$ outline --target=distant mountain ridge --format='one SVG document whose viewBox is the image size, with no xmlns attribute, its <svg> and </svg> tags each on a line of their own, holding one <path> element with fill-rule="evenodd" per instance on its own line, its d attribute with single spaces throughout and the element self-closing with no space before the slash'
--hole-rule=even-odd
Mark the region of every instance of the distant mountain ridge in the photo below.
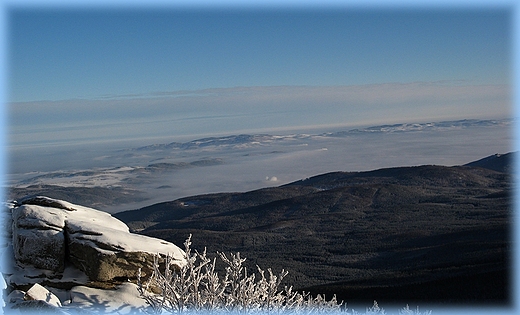
<svg viewBox="0 0 520 315">
<path fill-rule="evenodd" d="M 193 233 L 193 248 L 207 248 L 209 252 L 224 251 L 239 251 L 254 264 L 289 270 L 287 282 L 307 291 L 333 293 L 346 300 L 369 298 L 394 302 L 447 303 L 506 303 L 510 302 L 509 287 L 510 246 L 511 174 L 499 170 L 508 170 L 515 153 L 508 153 L 453 167 L 433 165 L 389 168 L 363 172 L 333 172 L 312 177 L 277 187 L 266 188 L 242 193 L 222 193 L 193 196 L 114 214 L 136 232 L 178 243 Z"/>
<path fill-rule="evenodd" d="M 484 126 L 507 125 L 513 123 L 512 119 L 489 120 L 467 119 L 461 120 L 436 122 L 418 123 L 406 123 L 387 125 L 374 126 L 365 128 L 357 128 L 345 131 L 331 132 L 316 134 L 298 134 L 280 135 L 258 134 L 243 134 L 218 137 L 210 137 L 198 139 L 186 142 L 173 142 L 166 144 L 155 144 L 131 149 L 131 151 L 164 150 L 177 148 L 180 149 L 190 149 L 214 146 L 233 146 L 260 145 L 264 143 L 294 139 L 302 139 L 316 137 L 340 137 L 362 133 L 387 133 L 438 130 L 458 129 L 476 126 Z"/>
<path fill-rule="evenodd" d="M 358 129 L 354 129 L 347 131 L 332 133 L 329 135 L 336 136 L 340 136 L 352 133 L 386 133 L 401 132 L 420 131 L 436 129 L 437 130 L 453 129 L 458 128 L 456 129 L 466 128 L 474 126 L 485 126 L 504 125 L 511 124 L 513 120 L 512 119 L 490 120 L 468 119 L 464 119 L 462 120 L 434 122 L 420 123 L 403 123 L 397 124 L 376 126 Z"/>
<path fill-rule="evenodd" d="M 295 139 L 304 139 L 311 138 L 318 135 L 302 134 L 280 135 L 258 134 L 241 134 L 237 135 L 233 135 L 218 137 L 212 137 L 197 139 L 182 143 L 183 142 L 173 142 L 166 144 L 155 144 L 121 151 L 143 151 L 166 150 L 177 149 L 184 150 L 197 149 L 211 147 L 237 147 L 242 148 L 259 146 L 279 141 Z"/>
</svg>

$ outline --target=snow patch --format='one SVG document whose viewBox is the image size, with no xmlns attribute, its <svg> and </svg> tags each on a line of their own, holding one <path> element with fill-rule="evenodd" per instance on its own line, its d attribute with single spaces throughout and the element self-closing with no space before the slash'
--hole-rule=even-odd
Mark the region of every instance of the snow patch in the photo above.
<svg viewBox="0 0 520 315">
<path fill-rule="evenodd" d="M 115 290 L 109 290 L 97 289 L 84 286 L 78 286 L 73 288 L 70 292 L 70 300 L 64 302 L 63 305 L 64 309 L 82 309 L 102 313 L 115 313 L 119 314 L 140 313 L 148 313 L 150 308 L 144 299 L 141 298 L 138 293 L 137 285 L 130 283 L 124 283 L 124 284 L 117 286 Z"/>
<path fill-rule="evenodd" d="M 47 289 L 37 283 L 36 282 L 26 293 L 24 299 L 27 300 L 37 300 L 44 301 L 49 304 L 56 307 L 61 307 L 62 305 L 59 299 Z"/>
<path fill-rule="evenodd" d="M 273 177 L 266 176 L 266 181 L 273 182 L 277 182 L 278 180 L 279 179 L 275 176 L 271 176 Z"/>
</svg>

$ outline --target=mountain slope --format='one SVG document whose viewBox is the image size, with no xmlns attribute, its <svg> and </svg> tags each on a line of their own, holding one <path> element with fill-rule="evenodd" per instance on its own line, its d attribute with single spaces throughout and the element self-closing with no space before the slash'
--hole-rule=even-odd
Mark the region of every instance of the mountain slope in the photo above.
<svg viewBox="0 0 520 315">
<path fill-rule="evenodd" d="M 290 272 L 285 282 L 298 288 L 313 292 L 335 293 L 344 300 L 360 299 L 402 302 L 503 303 L 509 302 L 509 237 L 511 200 L 510 193 L 510 174 L 493 170 L 493 163 L 487 163 L 486 167 L 460 166 L 450 167 L 429 165 L 383 169 L 366 172 L 337 172 L 320 175 L 286 185 L 243 193 L 227 193 L 195 196 L 150 206 L 139 210 L 123 212 L 114 215 L 142 234 L 163 238 L 174 243 L 180 243 L 192 232 L 194 248 L 201 250 L 206 247 L 208 252 L 225 251 L 240 251 L 243 256 L 248 258 L 252 269 L 255 264 L 277 270 L 284 268 Z"/>
<path fill-rule="evenodd" d="M 497 171 L 502 172 L 511 172 L 512 170 L 513 160 L 516 154 L 514 153 L 509 153 L 505 154 L 497 154 L 466 164 L 466 166 L 480 167 Z"/>
</svg>

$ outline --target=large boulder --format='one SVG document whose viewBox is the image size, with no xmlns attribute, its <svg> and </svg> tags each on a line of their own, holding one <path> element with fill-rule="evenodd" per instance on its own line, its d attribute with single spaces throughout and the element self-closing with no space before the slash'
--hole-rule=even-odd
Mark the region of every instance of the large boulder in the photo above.
<svg viewBox="0 0 520 315">
<path fill-rule="evenodd" d="M 153 269 L 154 257 L 159 253 L 159 262 L 163 263 L 165 255 L 170 254 L 176 261 L 179 268 L 184 262 L 184 253 L 176 245 L 159 239 L 131 233 L 123 230 L 103 228 L 96 224 L 84 224 L 84 221 L 68 220 L 66 227 L 68 238 L 69 258 L 72 263 L 87 274 L 91 280 L 106 281 L 116 278 L 135 278 L 140 268 L 141 275 L 145 277 L 151 274 Z"/>
<path fill-rule="evenodd" d="M 51 208 L 34 205 L 22 205 L 22 206 L 14 208 L 12 213 L 13 223 L 12 236 L 13 234 L 13 246 L 15 259 L 23 263 L 30 264 L 37 268 L 55 271 L 63 271 L 65 260 L 65 252 L 66 244 L 64 231 L 65 225 L 65 216 L 61 211 L 57 211 Z"/>
<path fill-rule="evenodd" d="M 63 271 L 65 264 L 69 262 L 82 271 L 93 281 L 108 281 L 120 278 L 135 278 L 140 267 L 142 276 L 150 275 L 153 269 L 154 256 L 159 255 L 161 262 L 166 255 L 172 256 L 175 265 L 179 268 L 185 264 L 184 253 L 180 248 L 173 244 L 160 239 L 130 233 L 128 226 L 108 213 L 58 200 L 40 196 L 23 199 L 19 201 L 12 210 L 13 220 L 13 247 L 16 260 L 23 264 L 28 264 L 38 268 L 59 272 Z"/>
</svg>

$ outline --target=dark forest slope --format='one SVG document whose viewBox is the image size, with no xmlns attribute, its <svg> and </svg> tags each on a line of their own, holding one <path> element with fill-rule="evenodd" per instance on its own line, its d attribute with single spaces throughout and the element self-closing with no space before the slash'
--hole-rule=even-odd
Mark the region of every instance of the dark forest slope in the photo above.
<svg viewBox="0 0 520 315">
<path fill-rule="evenodd" d="M 509 303 L 509 271 L 511 206 L 511 175 L 499 170 L 510 170 L 510 166 L 498 166 L 508 157 L 508 164 L 512 160 L 508 154 L 488 158 L 485 162 L 451 167 L 431 165 L 382 169 L 368 172 L 337 172 L 320 175 L 279 187 L 262 189 L 244 193 L 224 193 L 189 197 L 114 215 L 129 224 L 134 231 L 181 244 L 189 234 L 193 234 L 193 247 L 200 250 L 234 252 L 239 251 L 248 261 L 252 268 L 257 264 L 264 268 L 271 267 L 275 270 L 285 269 L 289 271 L 286 282 L 298 288 L 318 293 L 336 294 L 345 301 L 390 301 L 408 303 Z"/>
</svg>

